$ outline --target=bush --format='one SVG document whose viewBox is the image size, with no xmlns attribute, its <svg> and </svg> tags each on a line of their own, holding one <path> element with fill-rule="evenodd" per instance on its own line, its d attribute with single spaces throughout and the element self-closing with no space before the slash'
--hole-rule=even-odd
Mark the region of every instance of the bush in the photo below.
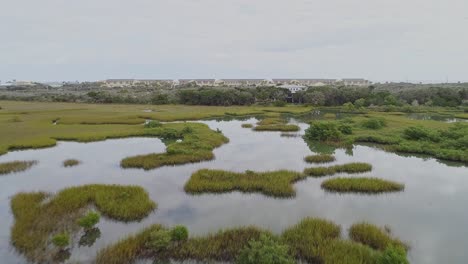
<svg viewBox="0 0 468 264">
<path fill-rule="evenodd" d="M 150 120 L 152 121 L 147 121 L 149 122 L 145 123 L 144 127 L 147 128 L 155 128 L 160 127 L 163 125 L 158 121 Z"/>
<path fill-rule="evenodd" d="M 176 241 L 177 242 L 182 241 L 186 241 L 188 238 L 189 233 L 187 228 L 184 226 L 176 226 L 172 229 L 171 233 L 172 237 L 172 241 Z"/>
<path fill-rule="evenodd" d="M 68 234 L 66 233 L 56 234 L 52 239 L 52 243 L 56 246 L 60 248 L 63 248 L 69 245 L 70 241 L 70 238 Z"/>
<path fill-rule="evenodd" d="M 406 128 L 403 132 L 403 136 L 407 139 L 412 140 L 427 140 L 435 142 L 439 142 L 440 140 L 440 134 L 436 131 L 422 127 L 418 126 L 419 127 L 410 127 Z"/>
<path fill-rule="evenodd" d="M 245 248 L 241 251 L 239 256 L 236 262 L 238 264 L 256 264 L 260 263 L 277 264 L 294 264 L 294 261 L 292 257 L 288 255 L 288 247 L 279 243 L 275 241 L 270 237 L 264 234 L 262 234 L 258 240 L 251 240 Z"/>
<path fill-rule="evenodd" d="M 340 132 L 346 135 L 349 135 L 353 133 L 352 127 L 351 126 L 347 124 L 341 123 L 338 128 Z"/>
<path fill-rule="evenodd" d="M 362 126 L 369 129 L 379 129 L 387 125 L 385 119 L 381 118 L 370 118 L 362 122 Z"/>
<path fill-rule="evenodd" d="M 187 126 L 183 128 L 182 133 L 185 134 L 189 134 L 193 133 L 193 128 L 189 126 Z"/>
<path fill-rule="evenodd" d="M 392 246 L 388 246 L 382 254 L 377 260 L 377 264 L 409 264 L 409 262 L 407 259 L 405 250 L 403 248 L 396 246 L 397 247 Z"/>
<path fill-rule="evenodd" d="M 79 219 L 78 220 L 78 225 L 86 229 L 89 229 L 96 225 L 100 220 L 100 216 L 99 213 L 92 211 L 86 215 Z"/>
<path fill-rule="evenodd" d="M 148 241 L 146 243 L 146 247 L 153 250 L 158 251 L 162 251 L 167 249 L 170 245 L 172 237 L 172 232 L 169 230 L 162 229 L 158 229 L 151 232 L 149 235 Z"/>
<path fill-rule="evenodd" d="M 338 141 L 342 138 L 342 134 L 338 128 L 337 124 L 334 122 L 325 122 L 321 121 L 323 122 L 316 122 L 312 123 L 308 129 L 306 129 L 305 134 L 305 138 L 310 140 L 327 141 Z"/>
<path fill-rule="evenodd" d="M 275 101 L 274 104 L 274 106 L 278 107 L 282 107 L 286 106 L 286 102 L 284 101 L 278 100 L 280 101 Z"/>
</svg>

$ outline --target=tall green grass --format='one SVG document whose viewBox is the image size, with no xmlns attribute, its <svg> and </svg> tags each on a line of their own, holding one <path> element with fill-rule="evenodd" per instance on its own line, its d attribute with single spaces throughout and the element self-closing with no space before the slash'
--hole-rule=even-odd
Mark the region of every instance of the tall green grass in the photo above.
<svg viewBox="0 0 468 264">
<path fill-rule="evenodd" d="M 348 164 L 329 166 L 331 167 L 318 167 L 306 168 L 303 173 L 309 176 L 317 177 L 330 176 L 339 173 L 358 173 L 367 172 L 372 170 L 372 165 L 367 163 L 346 163 Z"/>
<path fill-rule="evenodd" d="M 260 192 L 266 195 L 280 197 L 290 197 L 295 195 L 295 191 L 292 185 L 292 183 L 303 178 L 303 174 L 296 172 L 283 170 L 268 172 L 259 172 L 247 171 L 243 173 L 239 173 L 220 170 L 215 170 L 203 169 L 194 173 L 186 184 L 184 188 L 186 192 L 194 194 L 201 193 L 217 193 L 234 191 L 251 192 Z"/>
<path fill-rule="evenodd" d="M 304 160 L 309 163 L 326 163 L 335 161 L 336 159 L 333 155 L 325 154 L 321 154 L 317 155 L 310 155 L 305 157 Z"/>
<path fill-rule="evenodd" d="M 400 191 L 404 190 L 404 185 L 399 183 L 394 182 L 376 178 L 368 178 L 361 177 L 357 178 L 336 178 L 327 180 L 321 183 L 321 187 L 328 191 L 344 193 L 348 192 L 365 193 L 374 193 L 393 192 Z"/>
<path fill-rule="evenodd" d="M 405 243 L 398 239 L 393 237 L 388 230 L 383 229 L 371 224 L 366 222 L 356 223 L 350 227 L 349 232 L 350 238 L 354 241 L 361 243 L 370 247 L 377 250 L 384 250 L 390 246 L 400 247 L 407 250 L 410 248 Z"/>
<path fill-rule="evenodd" d="M 297 224 L 287 229 L 281 235 L 275 235 L 267 231 L 254 227 L 242 227 L 224 230 L 201 237 L 192 237 L 187 240 L 169 244 L 164 251 L 146 247 L 151 239 L 155 239 L 154 234 L 164 234 L 164 232 L 154 232 L 168 229 L 159 225 L 154 225 L 137 234 L 122 240 L 99 251 L 96 260 L 96 264 L 123 264 L 131 263 L 142 257 L 161 260 L 170 259 L 183 261 L 188 260 L 195 260 L 204 262 L 219 261 L 231 262 L 236 260 L 246 246 L 254 241 L 259 242 L 263 241 L 261 237 L 267 237 L 289 248 L 289 254 L 297 260 L 304 260 L 310 263 L 337 264 L 375 264 L 383 255 L 383 249 L 376 250 L 362 243 L 341 239 L 341 227 L 327 220 L 315 218 L 306 218 Z M 253 262 L 258 256 L 251 255 Z"/>
<path fill-rule="evenodd" d="M 260 120 L 257 124 L 253 129 L 256 131 L 279 131 L 286 132 L 299 131 L 300 127 L 296 125 L 291 124 L 287 124 L 287 120 L 280 118 L 267 118 Z"/>
<path fill-rule="evenodd" d="M 24 254 L 29 260 L 41 263 L 50 261 L 50 256 L 47 245 L 53 235 L 61 233 L 75 233 L 79 228 L 77 220 L 86 213 L 87 209 L 92 205 L 104 215 L 115 220 L 128 221 L 140 220 L 156 208 L 156 203 L 150 200 L 148 195 L 143 188 L 135 186 L 103 185 L 86 185 L 84 186 L 67 188 L 54 195 L 42 192 L 24 193 L 16 194 L 11 201 L 11 207 L 15 220 L 11 230 L 11 243 L 19 252 Z"/>
<path fill-rule="evenodd" d="M 8 174 L 11 173 L 24 171 L 30 168 L 34 165 L 37 164 L 37 161 L 14 161 L 10 162 L 0 163 L 0 175 Z"/>
</svg>

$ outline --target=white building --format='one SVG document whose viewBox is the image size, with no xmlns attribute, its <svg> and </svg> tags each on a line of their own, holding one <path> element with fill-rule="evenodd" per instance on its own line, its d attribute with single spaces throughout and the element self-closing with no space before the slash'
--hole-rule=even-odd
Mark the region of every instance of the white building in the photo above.
<svg viewBox="0 0 468 264">
<path fill-rule="evenodd" d="M 282 84 L 284 85 L 279 85 L 278 88 L 288 89 L 292 94 L 297 93 L 295 92 L 303 91 L 307 88 L 306 86 L 290 84 Z"/>
</svg>

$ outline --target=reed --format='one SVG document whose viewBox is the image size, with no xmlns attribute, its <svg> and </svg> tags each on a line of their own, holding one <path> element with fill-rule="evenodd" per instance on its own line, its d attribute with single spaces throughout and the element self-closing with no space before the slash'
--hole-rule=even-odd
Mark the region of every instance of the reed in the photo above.
<svg viewBox="0 0 468 264">
<path fill-rule="evenodd" d="M 37 161 L 14 161 L 10 162 L 0 163 L 0 175 L 8 174 L 12 173 L 19 172 L 27 170 L 37 163 Z"/>
<path fill-rule="evenodd" d="M 400 247 L 408 250 L 409 246 L 400 240 L 391 236 L 389 230 L 382 229 L 372 224 L 365 222 L 353 224 L 350 228 L 349 233 L 350 237 L 353 241 L 361 243 L 370 247 L 377 250 L 385 250 L 388 246 Z"/>
<path fill-rule="evenodd" d="M 254 127 L 254 130 L 257 131 L 275 131 L 292 132 L 299 131 L 300 129 L 300 127 L 296 125 L 290 124 L 282 124 L 278 125 L 258 125 Z"/>
<path fill-rule="evenodd" d="M 11 201 L 11 207 L 15 220 L 11 230 L 11 243 L 19 252 L 24 254 L 30 261 L 42 263 L 50 262 L 51 253 L 46 249 L 50 236 L 59 233 L 66 233 L 73 234 L 79 230 L 78 219 L 86 213 L 88 207 L 92 205 L 104 215 L 112 219 L 123 221 L 133 221 L 142 219 L 156 208 L 156 203 L 150 200 L 147 193 L 143 188 L 135 186 L 103 185 L 87 185 L 83 186 L 67 188 L 54 195 L 42 192 L 24 193 L 16 194 Z"/>
<path fill-rule="evenodd" d="M 303 173 L 309 176 L 316 177 L 331 176 L 338 173 L 358 173 L 367 172 L 372 170 L 372 165 L 367 163 L 346 163 L 348 164 L 329 166 L 331 167 L 318 167 L 306 168 Z"/>
<path fill-rule="evenodd" d="M 321 183 L 321 187 L 328 191 L 344 193 L 349 193 L 347 192 L 356 193 L 372 193 L 395 192 L 404 190 L 404 185 L 399 183 L 394 182 L 380 179 L 376 178 L 368 178 L 360 177 L 358 178 L 336 178 L 327 180 Z"/>
<path fill-rule="evenodd" d="M 240 126 L 243 128 L 252 128 L 253 126 L 253 124 L 245 123 Z"/>
<path fill-rule="evenodd" d="M 203 169 L 194 173 L 186 184 L 184 188 L 187 193 L 195 194 L 206 193 L 221 193 L 234 191 L 249 192 L 259 192 L 269 196 L 280 197 L 290 197 L 295 195 L 295 191 L 292 185 L 292 183 L 303 178 L 303 174 L 296 172 L 283 170 L 267 172 L 259 172 L 247 171 L 243 173 L 239 173 L 220 170 L 215 170 Z"/>
<path fill-rule="evenodd" d="M 313 155 L 307 156 L 303 159 L 307 162 L 310 163 L 327 163 L 335 161 L 336 159 L 333 155 L 325 154 L 320 154 L 318 155 Z"/>
</svg>

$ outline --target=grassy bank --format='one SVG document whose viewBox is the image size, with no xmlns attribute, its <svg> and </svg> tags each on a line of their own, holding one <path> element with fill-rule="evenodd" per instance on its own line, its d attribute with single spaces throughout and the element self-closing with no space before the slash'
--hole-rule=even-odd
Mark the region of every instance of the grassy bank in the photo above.
<svg viewBox="0 0 468 264">
<path fill-rule="evenodd" d="M 11 243 L 16 249 L 30 260 L 37 262 L 48 262 L 53 255 L 52 249 L 47 246 L 52 236 L 63 233 L 72 234 L 78 230 L 77 219 L 85 214 L 90 206 L 95 207 L 99 212 L 112 219 L 123 221 L 133 221 L 142 219 L 156 208 L 156 204 L 150 200 L 145 190 L 140 187 L 132 186 L 106 185 L 87 185 L 78 187 L 67 188 L 54 195 L 42 192 L 23 193 L 16 194 L 11 201 L 11 207 L 15 220 L 11 230 Z"/>
<path fill-rule="evenodd" d="M 326 167 L 318 167 L 306 168 L 303 173 L 309 176 L 316 177 L 330 176 L 339 173 L 358 173 L 367 172 L 372 170 L 372 165 L 367 163 L 346 163 L 348 164 L 337 165 Z"/>
<path fill-rule="evenodd" d="M 370 112 L 363 114 L 356 114 L 346 118 L 329 121 L 313 121 L 310 128 L 306 130 L 305 139 L 310 142 L 316 141 L 320 141 L 328 143 L 332 142 L 334 146 L 349 147 L 354 143 L 375 143 L 379 147 L 387 151 L 428 155 L 440 159 L 468 163 L 468 128 L 468 123 L 460 122 L 453 124 L 439 121 L 410 119 L 404 113 L 390 112 Z"/>
<path fill-rule="evenodd" d="M 252 241 L 258 241 L 263 236 L 269 237 L 277 243 L 284 244 L 288 250 L 288 254 L 293 258 L 305 260 L 311 263 L 338 264 L 364 264 L 378 263 L 383 254 L 381 250 L 376 250 L 364 244 L 341 239 L 341 227 L 325 219 L 305 218 L 298 224 L 285 230 L 282 234 L 276 235 L 264 230 L 254 227 L 243 227 L 224 230 L 201 237 L 192 237 L 183 241 L 168 241 L 161 247 L 162 243 L 157 243 L 158 247 L 154 246 L 156 241 L 161 242 L 168 229 L 160 225 L 154 225 L 136 234 L 107 247 L 99 252 L 96 259 L 96 264 L 107 263 L 117 264 L 131 263 L 140 258 L 146 258 L 162 260 L 172 259 L 177 260 L 195 260 L 204 262 L 215 261 L 235 261 L 243 249 Z"/>
<path fill-rule="evenodd" d="M 220 170 L 215 170 L 203 169 L 194 173 L 184 187 L 185 191 L 192 194 L 203 193 L 218 193 L 234 191 L 251 192 L 260 192 L 266 195 L 280 197 L 288 197 L 296 195 L 292 183 L 304 177 L 301 173 L 283 170 L 279 171 L 265 172 L 259 172 L 247 171 L 243 173 L 239 173 Z"/>
<path fill-rule="evenodd" d="M 348 192 L 365 193 L 374 193 L 393 192 L 400 191 L 404 190 L 404 185 L 399 183 L 394 182 L 380 179 L 376 178 L 368 178 L 360 177 L 358 178 L 336 178 L 327 180 L 321 183 L 321 187 L 328 191 L 344 193 Z"/>
<path fill-rule="evenodd" d="M 64 103 L 51 103 L 8 101 L 0 101 L 1 110 L 0 117 L 0 154 L 11 150 L 48 147 L 54 146 L 57 140 L 64 139 L 89 142 L 109 138 L 136 136 L 145 136 L 142 124 L 147 119 L 167 121 L 195 120 L 233 115 L 240 116 L 256 114 L 267 116 L 277 116 L 281 113 L 286 112 L 294 114 L 308 113 L 312 108 L 300 106 L 272 107 L 253 106 L 245 107 L 233 107 L 170 105 L 155 106 L 151 105 L 119 105 Z"/>
<path fill-rule="evenodd" d="M 10 174 L 11 173 L 24 171 L 30 168 L 34 165 L 37 164 L 37 161 L 14 161 L 10 162 L 0 163 L 0 175 Z"/>
</svg>

